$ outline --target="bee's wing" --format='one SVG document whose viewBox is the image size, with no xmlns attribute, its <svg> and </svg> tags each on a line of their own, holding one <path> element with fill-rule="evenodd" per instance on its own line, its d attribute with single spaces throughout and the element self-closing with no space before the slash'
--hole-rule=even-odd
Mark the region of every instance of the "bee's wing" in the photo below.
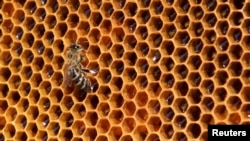
<svg viewBox="0 0 250 141">
<path fill-rule="evenodd" d="M 63 71 L 64 74 L 63 79 L 63 87 L 71 87 L 72 86 L 72 82 L 73 74 L 71 73 L 72 65 L 71 67 L 70 63 L 67 63 L 64 68 Z"/>
</svg>

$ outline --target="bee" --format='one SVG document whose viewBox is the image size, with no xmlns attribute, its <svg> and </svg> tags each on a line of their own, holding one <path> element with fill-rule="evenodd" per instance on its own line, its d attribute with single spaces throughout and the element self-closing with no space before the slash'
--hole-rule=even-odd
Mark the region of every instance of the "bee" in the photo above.
<svg viewBox="0 0 250 141">
<path fill-rule="evenodd" d="M 84 92 L 93 91 L 93 87 L 90 80 L 87 75 L 87 73 L 94 74 L 96 74 L 96 71 L 85 68 L 82 63 L 82 62 L 87 60 L 86 56 L 82 54 L 84 52 L 83 48 L 79 45 L 75 44 L 71 44 L 66 52 L 66 56 L 67 60 L 66 65 L 63 71 L 64 71 L 64 77 L 63 86 L 68 87 L 72 87 L 73 83 L 82 90 L 86 91 Z"/>
</svg>

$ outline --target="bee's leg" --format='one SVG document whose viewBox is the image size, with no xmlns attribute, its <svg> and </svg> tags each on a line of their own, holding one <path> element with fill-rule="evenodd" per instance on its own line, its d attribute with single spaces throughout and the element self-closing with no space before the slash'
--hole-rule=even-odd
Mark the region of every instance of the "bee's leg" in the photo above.
<svg viewBox="0 0 250 141">
<path fill-rule="evenodd" d="M 87 73 L 96 74 L 96 71 L 89 69 L 83 68 L 82 65 L 80 69 L 84 72 Z"/>
</svg>

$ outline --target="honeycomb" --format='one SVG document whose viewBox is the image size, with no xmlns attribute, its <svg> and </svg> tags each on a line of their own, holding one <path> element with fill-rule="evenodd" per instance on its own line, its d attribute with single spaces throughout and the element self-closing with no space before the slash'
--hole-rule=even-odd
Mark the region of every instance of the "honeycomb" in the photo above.
<svg viewBox="0 0 250 141">
<path fill-rule="evenodd" d="M 2 0 L 0 6 L 0 141 L 11 140 L 74 141 L 133 141 L 144 141 L 173 140 L 177 141 L 196 140 L 207 140 L 207 124 L 249 124 L 250 110 L 250 33 L 250 2 L 242 0 L 142 0 L 32 0 Z M 77 88 L 70 89 L 62 88 L 65 51 L 70 43 L 79 43 L 86 51 L 87 61 L 83 64 L 86 68 L 98 70 L 97 75 L 89 76 L 94 87 L 94 91 L 87 94 Z"/>
</svg>

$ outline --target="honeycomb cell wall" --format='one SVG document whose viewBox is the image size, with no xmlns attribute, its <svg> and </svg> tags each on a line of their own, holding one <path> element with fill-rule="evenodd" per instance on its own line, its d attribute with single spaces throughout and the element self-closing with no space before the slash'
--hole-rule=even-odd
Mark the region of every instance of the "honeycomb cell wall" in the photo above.
<svg viewBox="0 0 250 141">
<path fill-rule="evenodd" d="M 77 141 L 144 141 L 172 140 L 176 141 L 197 140 L 207 140 L 207 124 L 249 124 L 250 110 L 250 19 L 250 2 L 245 0 L 115 0 L 4 0 L 0 2 L 0 141 L 10 140 Z M 64 54 L 71 43 L 76 43 L 82 46 L 86 51 L 86 61 L 82 63 L 84 67 L 99 71 L 94 75 L 88 75 L 93 85 L 93 92 L 86 93 L 76 87 L 70 88 L 63 87 L 65 63 L 67 59 Z"/>
</svg>

